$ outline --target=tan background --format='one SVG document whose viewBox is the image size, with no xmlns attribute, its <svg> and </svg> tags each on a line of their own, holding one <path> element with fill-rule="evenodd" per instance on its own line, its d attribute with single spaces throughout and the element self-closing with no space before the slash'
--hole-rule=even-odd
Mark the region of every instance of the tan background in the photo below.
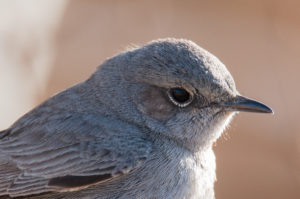
<svg viewBox="0 0 300 199">
<path fill-rule="evenodd" d="M 0 128 L 5 129 L 20 116 L 50 96 L 59 91 L 87 78 L 103 60 L 121 51 L 131 44 L 143 44 L 153 39 L 167 37 L 177 37 L 191 39 L 217 56 L 225 63 L 235 78 L 237 86 L 241 93 L 264 102 L 274 108 L 276 115 L 266 115 L 241 113 L 235 119 L 215 148 L 217 159 L 217 169 L 216 198 L 221 199 L 265 199 L 300 198 L 300 123 L 298 115 L 300 111 L 300 82 L 299 78 L 300 66 L 300 0 L 263 0 L 191 1 L 177 1 L 141 0 L 137 1 L 95 0 L 29 0 L 25 1 L 11 0 L 1 0 L 0 7 Z"/>
</svg>

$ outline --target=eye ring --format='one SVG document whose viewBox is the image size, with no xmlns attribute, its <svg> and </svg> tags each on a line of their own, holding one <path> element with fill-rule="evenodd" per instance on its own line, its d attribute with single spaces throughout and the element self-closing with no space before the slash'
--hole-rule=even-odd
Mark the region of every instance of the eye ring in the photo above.
<svg viewBox="0 0 300 199">
<path fill-rule="evenodd" d="M 182 108 L 188 106 L 193 100 L 193 95 L 189 92 L 186 90 L 182 88 L 176 87 L 177 88 L 172 88 L 168 90 L 168 96 L 171 102 L 175 105 Z"/>
</svg>

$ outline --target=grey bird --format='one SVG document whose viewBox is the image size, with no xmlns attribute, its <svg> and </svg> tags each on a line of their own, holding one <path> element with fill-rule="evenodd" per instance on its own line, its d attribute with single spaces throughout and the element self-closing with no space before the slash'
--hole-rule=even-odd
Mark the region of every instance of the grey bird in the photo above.
<svg viewBox="0 0 300 199">
<path fill-rule="evenodd" d="M 240 95 L 235 86 L 234 80 L 226 68 L 216 57 L 189 40 L 168 38 L 153 41 L 144 46 L 126 51 L 106 60 L 89 79 L 70 88 L 52 97 L 19 119 L 10 127 L 0 133 L 0 198 L 61 199 L 87 198 L 94 199 L 214 199 L 215 159 L 212 146 L 236 112 L 243 111 L 252 112 L 273 113 L 270 108 L 261 103 Z"/>
</svg>

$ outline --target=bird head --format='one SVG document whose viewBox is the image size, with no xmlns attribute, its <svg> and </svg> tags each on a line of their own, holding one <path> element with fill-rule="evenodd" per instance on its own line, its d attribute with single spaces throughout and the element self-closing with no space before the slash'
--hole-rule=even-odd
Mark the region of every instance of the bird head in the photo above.
<svg viewBox="0 0 300 199">
<path fill-rule="evenodd" d="M 209 146 L 219 137 L 234 114 L 240 111 L 267 113 L 272 113 L 271 109 L 265 105 L 257 101 L 241 96 L 236 88 L 234 80 L 224 64 L 216 57 L 191 41 L 182 39 L 168 39 L 155 40 L 144 46 L 124 52 L 108 60 L 100 67 L 98 72 L 102 77 L 106 83 L 102 85 L 102 90 L 113 88 L 108 92 L 113 94 L 110 99 L 118 97 L 120 103 L 111 103 L 119 105 L 115 109 L 124 119 L 146 127 L 152 132 L 178 142 L 183 146 L 192 150 L 198 150 L 204 147 Z"/>
</svg>

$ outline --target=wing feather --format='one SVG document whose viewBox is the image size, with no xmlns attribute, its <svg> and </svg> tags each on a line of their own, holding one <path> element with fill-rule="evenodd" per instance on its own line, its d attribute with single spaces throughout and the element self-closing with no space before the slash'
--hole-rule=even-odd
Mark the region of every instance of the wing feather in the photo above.
<svg viewBox="0 0 300 199">
<path fill-rule="evenodd" d="M 4 154 L 7 159 L 9 159 L 11 165 L 16 165 L 18 173 L 15 169 L 14 177 L 10 177 L 8 181 L 0 171 L 0 184 L 5 184 L 5 190 L 0 186 L 0 196 L 5 193 L 11 196 L 23 196 L 52 191 L 72 191 L 82 189 L 97 183 L 104 182 L 120 175 L 123 175 L 136 168 L 146 159 L 151 151 L 151 143 L 142 134 L 139 129 L 119 120 L 108 120 L 105 117 L 97 115 L 92 116 L 88 113 L 88 117 L 84 114 L 74 114 L 73 116 L 63 120 L 56 116 L 54 121 L 49 119 L 45 125 L 40 125 L 34 123 L 27 124 L 27 128 L 15 129 L 12 127 L 11 132 L 0 139 L 0 154 Z"/>
</svg>

